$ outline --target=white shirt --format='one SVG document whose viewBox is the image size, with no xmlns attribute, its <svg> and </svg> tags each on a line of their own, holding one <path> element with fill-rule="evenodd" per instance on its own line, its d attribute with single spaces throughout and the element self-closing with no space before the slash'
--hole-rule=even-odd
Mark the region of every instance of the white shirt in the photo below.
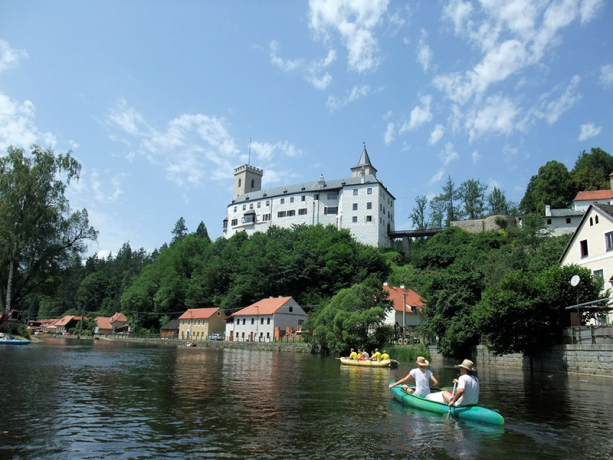
<svg viewBox="0 0 613 460">
<path fill-rule="evenodd" d="M 433 373 L 429 370 L 426 370 L 426 376 L 420 368 L 416 368 L 410 371 L 410 375 L 415 379 L 415 395 L 422 397 L 424 397 L 430 393 L 429 381 Z"/>
<path fill-rule="evenodd" d="M 464 391 L 461 397 L 456 401 L 455 406 L 460 406 L 477 405 L 479 400 L 479 381 L 477 377 L 473 375 L 464 374 L 460 376 L 458 386 L 458 390 L 463 389 Z"/>
</svg>

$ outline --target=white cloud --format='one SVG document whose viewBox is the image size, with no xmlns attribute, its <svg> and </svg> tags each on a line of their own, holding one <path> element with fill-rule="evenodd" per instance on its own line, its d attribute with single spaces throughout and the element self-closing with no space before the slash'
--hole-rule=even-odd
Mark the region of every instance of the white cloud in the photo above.
<svg viewBox="0 0 613 460">
<path fill-rule="evenodd" d="M 443 177 L 445 173 L 445 168 L 442 168 L 434 174 L 428 182 L 428 185 L 431 185 L 436 183 L 440 181 Z"/>
<path fill-rule="evenodd" d="M 0 152 L 3 154 L 10 145 L 28 149 L 32 144 L 39 143 L 46 147 L 54 147 L 56 143 L 55 136 L 49 132 L 41 133 L 35 125 L 35 107 L 33 103 L 28 100 L 22 103 L 7 96 L 0 92 Z"/>
<path fill-rule="evenodd" d="M 28 55 L 26 51 L 22 50 L 17 50 L 10 47 L 9 43 L 3 40 L 0 40 L 0 73 L 1 73 L 14 67 L 16 67 L 21 59 L 27 59 Z"/>
<path fill-rule="evenodd" d="M 89 178 L 86 172 L 82 176 L 82 181 L 85 183 L 89 183 L 94 196 L 97 201 L 105 203 L 116 202 L 123 193 L 120 178 L 122 175 L 116 175 L 108 180 L 111 186 L 111 191 L 105 190 L 105 187 L 100 178 L 100 175 L 97 170 L 93 169 L 89 175 Z M 82 188 L 84 192 L 87 188 Z"/>
<path fill-rule="evenodd" d="M 551 99 L 552 94 L 560 91 L 561 87 L 559 86 L 541 96 L 534 114 L 537 118 L 541 118 L 546 120 L 548 124 L 552 125 L 559 119 L 562 114 L 571 108 L 577 102 L 582 98 L 581 94 L 577 92 L 577 88 L 581 80 L 579 76 L 575 75 L 564 89 L 557 99 Z"/>
<path fill-rule="evenodd" d="M 395 139 L 394 135 L 395 127 L 394 123 L 389 122 L 387 126 L 386 130 L 384 134 L 384 143 L 387 145 L 391 144 L 394 140 Z"/>
<path fill-rule="evenodd" d="M 455 151 L 452 143 L 448 142 L 444 147 L 444 149 L 439 153 L 439 157 L 443 162 L 443 166 L 448 166 L 450 163 L 459 159 L 459 154 Z"/>
<path fill-rule="evenodd" d="M 426 41 L 428 35 L 424 28 L 421 31 L 421 37 L 418 44 L 417 53 L 417 58 L 418 62 L 422 65 L 422 67 L 426 73 L 430 66 L 432 59 L 433 53 Z"/>
<path fill-rule="evenodd" d="M 444 18 L 453 22 L 456 35 L 461 35 L 468 26 L 469 19 L 472 13 L 473 8 L 471 3 L 460 0 L 451 0 L 445 7 L 443 11 L 443 18 Z"/>
<path fill-rule="evenodd" d="M 269 45 L 271 63 L 278 68 L 285 72 L 290 73 L 295 71 L 301 73 L 306 81 L 317 89 L 324 90 L 332 83 L 332 76 L 325 69 L 331 65 L 336 59 L 336 52 L 333 50 L 329 50 L 326 56 L 320 60 L 307 62 L 303 59 L 285 60 L 278 56 L 278 52 L 280 47 L 278 42 L 273 40 Z"/>
<path fill-rule="evenodd" d="M 444 133 L 444 129 L 442 125 L 438 124 L 437 124 L 434 129 L 431 133 L 430 137 L 429 142 L 430 145 L 434 145 L 443 137 Z"/>
<path fill-rule="evenodd" d="M 581 125 L 581 130 L 580 134 L 578 138 L 579 141 L 584 141 L 590 138 L 597 136 L 601 131 L 602 127 L 598 126 L 598 127 L 593 124 L 595 123 L 590 123 L 592 122 Z"/>
<path fill-rule="evenodd" d="M 423 106 L 415 106 L 410 114 L 410 118 L 408 122 L 405 121 L 400 129 L 400 134 L 404 133 L 404 132 L 413 130 L 426 123 L 432 120 L 432 114 L 430 110 L 431 102 L 431 96 L 429 95 L 424 96 L 420 97 L 420 101 Z"/>
<path fill-rule="evenodd" d="M 581 3 L 580 9 L 581 23 L 584 24 L 590 21 L 596 17 L 598 13 L 598 10 L 604 6 L 604 2 L 601 0 L 583 0 Z"/>
<path fill-rule="evenodd" d="M 280 154 L 286 157 L 297 157 L 302 155 L 302 150 L 287 141 L 273 143 L 253 141 L 251 144 L 252 153 L 262 162 L 270 162 L 279 154 Z"/>
<path fill-rule="evenodd" d="M 332 112 L 340 109 L 348 104 L 353 102 L 362 97 L 368 95 L 370 91 L 370 87 L 366 85 L 355 85 L 352 89 L 342 100 L 334 96 L 329 96 L 326 105 L 330 112 Z"/>
<path fill-rule="evenodd" d="M 136 142 L 135 151 L 153 163 L 165 167 L 167 178 L 180 185 L 188 183 L 201 185 L 205 176 L 215 179 L 225 179 L 231 177 L 232 163 L 238 156 L 238 150 L 232 137 L 229 132 L 224 119 L 200 114 L 183 114 L 170 121 L 164 130 L 149 126 L 142 114 L 122 100 L 110 112 L 108 119 L 110 124 L 119 128 Z"/>
<path fill-rule="evenodd" d="M 481 156 L 477 150 L 476 149 L 473 153 L 472 151 L 471 157 L 474 164 L 476 164 L 481 158 Z"/>
<path fill-rule="evenodd" d="M 380 22 L 387 8 L 389 0 L 309 0 L 310 14 L 310 26 L 317 36 L 326 40 L 330 40 L 329 29 L 339 34 L 348 52 L 348 66 L 351 71 L 362 72 L 375 69 L 378 65 L 379 59 L 377 55 L 378 49 L 378 44 L 374 34 L 374 30 Z"/>
<path fill-rule="evenodd" d="M 485 103 L 476 108 L 472 109 L 466 116 L 465 126 L 469 132 L 470 142 L 487 133 L 500 134 L 511 134 L 515 128 L 515 119 L 518 114 L 518 109 L 515 104 L 511 100 L 499 95 L 487 97 Z"/>
<path fill-rule="evenodd" d="M 605 86 L 612 86 L 613 84 L 613 66 L 612 64 L 609 64 L 601 66 L 600 71 L 600 75 L 599 79 L 601 83 Z"/>
</svg>

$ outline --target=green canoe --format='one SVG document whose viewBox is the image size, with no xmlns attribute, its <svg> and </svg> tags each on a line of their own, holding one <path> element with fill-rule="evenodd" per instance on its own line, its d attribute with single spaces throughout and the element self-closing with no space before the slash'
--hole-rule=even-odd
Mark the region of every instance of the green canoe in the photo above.
<svg viewBox="0 0 613 460">
<path fill-rule="evenodd" d="M 407 406 L 438 413 L 442 415 L 449 414 L 454 418 L 475 422 L 485 423 L 495 425 L 504 425 L 504 418 L 496 411 L 478 406 L 468 406 L 452 407 L 450 412 L 448 404 L 429 400 L 409 393 L 399 386 L 390 389 L 394 398 Z M 390 384 L 396 383 L 392 381 Z"/>
</svg>

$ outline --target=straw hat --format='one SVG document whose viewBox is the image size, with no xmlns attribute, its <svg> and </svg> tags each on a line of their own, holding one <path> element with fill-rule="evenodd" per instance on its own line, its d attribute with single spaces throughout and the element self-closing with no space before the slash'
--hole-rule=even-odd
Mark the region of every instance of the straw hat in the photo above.
<svg viewBox="0 0 613 460">
<path fill-rule="evenodd" d="M 419 356 L 416 361 L 417 365 L 421 367 L 422 366 L 424 367 L 429 366 L 429 361 L 424 358 L 425 357 Z"/>
<path fill-rule="evenodd" d="M 474 364 L 471 360 L 465 359 L 462 363 L 456 366 L 456 367 L 461 368 L 463 368 L 471 372 L 476 372 L 476 367 L 475 369 Z"/>
</svg>

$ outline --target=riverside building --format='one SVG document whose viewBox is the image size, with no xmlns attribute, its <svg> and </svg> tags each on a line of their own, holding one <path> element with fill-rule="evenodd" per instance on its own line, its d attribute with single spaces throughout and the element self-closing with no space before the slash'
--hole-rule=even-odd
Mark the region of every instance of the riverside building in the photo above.
<svg viewBox="0 0 613 460">
<path fill-rule="evenodd" d="M 394 231 L 394 197 L 376 177 L 377 170 L 371 163 L 365 147 L 356 166 L 351 168 L 351 177 L 327 181 L 322 174 L 319 180 L 265 190 L 261 189 L 263 170 L 249 165 L 243 165 L 235 169 L 233 200 L 227 209 L 227 216 L 223 223 L 224 237 L 229 238 L 238 232 L 244 231 L 248 234 L 266 230 L 272 226 L 290 228 L 295 225 L 333 225 L 339 229 L 348 229 L 358 242 L 377 247 L 391 247 L 392 241 L 389 234 Z"/>
</svg>

